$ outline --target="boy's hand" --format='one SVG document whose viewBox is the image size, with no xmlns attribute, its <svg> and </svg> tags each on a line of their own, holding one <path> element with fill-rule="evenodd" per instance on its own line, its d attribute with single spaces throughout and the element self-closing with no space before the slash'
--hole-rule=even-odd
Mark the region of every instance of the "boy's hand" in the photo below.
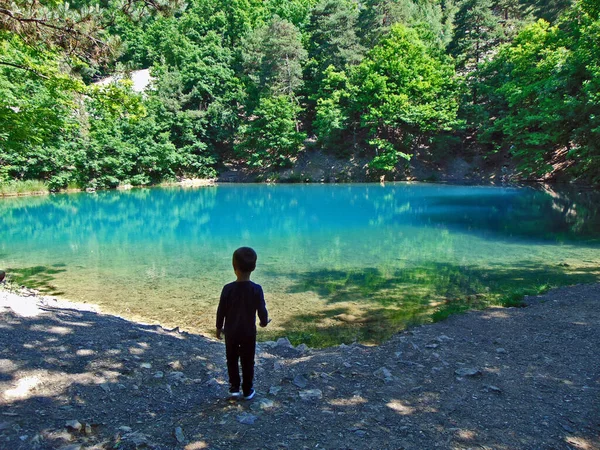
<svg viewBox="0 0 600 450">
<path fill-rule="evenodd" d="M 218 328 L 216 330 L 216 335 L 217 339 L 221 340 L 222 338 L 222 336 L 223 330 Z"/>
<path fill-rule="evenodd" d="M 272 321 L 272 319 L 268 319 L 268 321 L 264 324 L 261 323 L 260 326 L 264 328 L 265 327 Z"/>
</svg>

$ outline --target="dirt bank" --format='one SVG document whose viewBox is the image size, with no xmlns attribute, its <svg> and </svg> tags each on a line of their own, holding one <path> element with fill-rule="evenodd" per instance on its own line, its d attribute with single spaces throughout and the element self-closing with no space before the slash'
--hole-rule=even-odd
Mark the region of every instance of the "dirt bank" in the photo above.
<svg viewBox="0 0 600 450">
<path fill-rule="evenodd" d="M 290 347 L 283 338 L 279 343 L 261 343 L 257 359 L 257 396 L 250 402 L 227 401 L 223 343 L 202 337 L 131 322 L 81 307 L 35 297 L 26 298 L 0 291 L 0 448 L 10 450 L 26 449 L 106 449 L 110 448 L 201 449 L 468 449 L 599 449 L 600 441 L 600 283 L 553 290 L 541 297 L 528 298 L 528 308 L 492 309 L 455 316 L 444 322 L 420 327 L 398 334 L 380 347 L 346 346 L 317 350 Z"/>
</svg>

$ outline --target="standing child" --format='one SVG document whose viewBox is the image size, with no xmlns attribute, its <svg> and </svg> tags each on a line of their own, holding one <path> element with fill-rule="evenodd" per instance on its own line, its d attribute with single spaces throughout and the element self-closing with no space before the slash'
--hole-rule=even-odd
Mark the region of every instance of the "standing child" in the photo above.
<svg viewBox="0 0 600 450">
<path fill-rule="evenodd" d="M 253 387 L 255 347 L 256 341 L 256 313 L 258 312 L 261 327 L 266 327 L 269 322 L 268 313 L 265 302 L 262 287 L 250 280 L 250 274 L 256 268 L 257 254 L 253 249 L 248 247 L 240 247 L 233 254 L 233 267 L 237 280 L 224 286 L 221 295 L 217 311 L 216 332 L 217 339 L 221 339 L 221 332 L 225 333 L 226 356 L 230 387 L 229 391 L 232 398 L 240 398 L 240 379 L 238 359 L 241 363 L 242 375 L 243 380 L 241 384 L 244 399 L 249 400 L 253 398 L 255 394 Z"/>
</svg>

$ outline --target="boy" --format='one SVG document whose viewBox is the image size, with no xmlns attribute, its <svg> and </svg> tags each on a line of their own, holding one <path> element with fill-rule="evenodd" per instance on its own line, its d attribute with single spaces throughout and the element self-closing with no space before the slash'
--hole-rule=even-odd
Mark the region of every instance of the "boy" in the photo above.
<svg viewBox="0 0 600 450">
<path fill-rule="evenodd" d="M 227 366 L 230 384 L 229 390 L 231 398 L 240 398 L 240 379 L 238 359 L 241 363 L 243 381 L 241 385 L 244 399 L 249 400 L 253 398 L 255 394 L 253 387 L 255 347 L 256 341 L 256 312 L 258 312 L 261 327 L 266 327 L 270 321 L 264 298 L 262 287 L 250 280 L 250 274 L 256 268 L 257 253 L 249 247 L 240 247 L 233 254 L 233 267 L 237 280 L 224 286 L 221 295 L 217 311 L 216 332 L 217 339 L 221 339 L 221 333 L 224 332 L 225 338 Z"/>
</svg>

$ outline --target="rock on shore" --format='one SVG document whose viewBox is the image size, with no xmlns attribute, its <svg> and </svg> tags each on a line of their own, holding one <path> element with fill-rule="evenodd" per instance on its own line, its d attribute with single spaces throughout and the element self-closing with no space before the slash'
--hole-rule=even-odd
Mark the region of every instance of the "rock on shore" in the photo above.
<svg viewBox="0 0 600 450">
<path fill-rule="evenodd" d="M 78 305 L 33 296 L 25 297 L 0 291 L 0 449 L 204 449 L 373 449 L 456 449 L 479 448 L 510 449 L 600 449 L 600 284 L 556 289 L 538 298 L 528 298 L 528 308 L 496 308 L 454 316 L 443 322 L 405 330 L 377 348 L 354 344 L 318 350 L 294 347 L 285 340 L 257 345 L 256 396 L 252 401 L 228 401 L 223 342 L 152 325 L 137 324 Z"/>
</svg>

